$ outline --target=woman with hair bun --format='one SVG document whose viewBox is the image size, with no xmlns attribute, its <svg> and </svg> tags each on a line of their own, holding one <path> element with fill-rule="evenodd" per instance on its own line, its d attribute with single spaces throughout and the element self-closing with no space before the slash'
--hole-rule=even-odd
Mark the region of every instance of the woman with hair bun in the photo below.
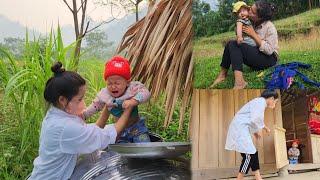
<svg viewBox="0 0 320 180">
<path fill-rule="evenodd" d="M 270 133 L 270 129 L 265 125 L 264 120 L 264 113 L 267 108 L 274 109 L 278 100 L 278 93 L 274 90 L 265 90 L 261 95 L 261 96 L 254 99 L 245 104 L 236 114 L 230 124 L 227 135 L 225 147 L 226 150 L 235 151 L 240 153 L 243 159 L 242 160 L 237 178 L 239 180 L 243 179 L 244 175 L 248 173 L 249 169 L 251 169 L 255 176 L 255 180 L 262 180 L 259 169 L 260 169 L 259 163 L 258 152 L 254 145 L 251 134 L 258 140 L 260 139 L 263 129 L 268 133 Z"/>
<path fill-rule="evenodd" d="M 242 89 L 246 87 L 247 83 L 243 76 L 243 64 L 248 66 L 254 70 L 261 70 L 266 69 L 273 66 L 277 63 L 279 54 L 278 39 L 277 31 L 274 25 L 271 20 L 276 10 L 276 8 L 274 4 L 264 1 L 256 1 L 251 7 L 249 13 L 249 18 L 252 22 L 254 26 L 243 26 L 243 32 L 254 40 L 257 46 L 251 46 L 245 43 L 238 44 L 236 40 L 229 41 L 225 47 L 222 59 L 220 66 L 221 66 L 220 72 L 211 86 L 212 87 L 225 80 L 230 66 L 234 72 L 235 80 L 234 89 Z"/>
<path fill-rule="evenodd" d="M 84 97 L 86 90 L 86 82 L 80 75 L 75 72 L 65 70 L 62 66 L 62 62 L 56 62 L 51 68 L 54 75 L 47 81 L 44 92 L 44 98 L 51 105 L 42 123 L 39 145 L 39 155 L 34 161 L 34 167 L 31 176 L 27 179 L 36 180 L 45 180 L 69 179 L 71 176 L 76 165 L 77 159 L 79 154 L 87 154 L 105 148 L 110 144 L 115 142 L 117 135 L 125 128 L 132 110 L 132 106 L 125 109 L 122 115 L 116 123 L 106 126 L 107 116 L 107 110 L 105 107 L 96 123 L 90 124 L 86 124 L 79 116 L 85 108 Z"/>
</svg>

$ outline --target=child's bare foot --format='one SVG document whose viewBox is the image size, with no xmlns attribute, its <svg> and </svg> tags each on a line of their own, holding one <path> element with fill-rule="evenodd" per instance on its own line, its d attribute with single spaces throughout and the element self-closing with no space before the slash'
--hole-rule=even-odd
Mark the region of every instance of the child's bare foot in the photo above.
<svg viewBox="0 0 320 180">
<path fill-rule="evenodd" d="M 235 83 L 234 87 L 232 88 L 235 89 L 244 89 L 247 85 L 248 83 L 245 81 L 244 81 L 240 83 Z"/>
</svg>

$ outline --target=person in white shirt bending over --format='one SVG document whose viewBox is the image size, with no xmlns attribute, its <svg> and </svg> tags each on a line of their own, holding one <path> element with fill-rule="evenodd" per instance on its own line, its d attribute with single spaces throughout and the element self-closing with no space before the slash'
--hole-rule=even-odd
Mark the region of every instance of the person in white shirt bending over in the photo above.
<svg viewBox="0 0 320 180">
<path fill-rule="evenodd" d="M 270 129 L 265 125 L 264 120 L 264 112 L 267 107 L 273 109 L 278 101 L 278 93 L 274 90 L 265 90 L 260 97 L 254 99 L 245 104 L 236 114 L 229 126 L 225 147 L 226 150 L 232 150 L 241 153 L 242 161 L 239 172 L 236 179 L 243 179 L 245 173 L 246 175 L 250 168 L 253 172 L 257 180 L 262 179 L 259 170 L 260 169 L 259 165 L 258 152 L 255 147 L 252 139 L 251 134 L 257 139 L 261 138 L 262 129 L 266 130 L 267 133 L 270 133 Z"/>
<path fill-rule="evenodd" d="M 34 161 L 34 167 L 31 176 L 27 179 L 34 180 L 57 180 L 70 178 L 76 165 L 78 155 L 91 153 L 105 148 L 110 144 L 115 142 L 117 136 L 126 126 L 133 107 L 128 106 L 118 121 L 114 124 L 106 126 L 106 122 L 109 115 L 107 108 L 105 107 L 96 123 L 91 124 L 87 124 L 79 117 L 85 108 L 84 97 L 86 90 L 86 82 L 80 75 L 75 72 L 69 71 L 65 71 L 60 62 L 56 62 L 51 68 L 55 75 L 47 81 L 45 88 L 44 95 L 45 100 L 51 105 L 42 123 L 39 145 L 39 155 Z"/>
</svg>

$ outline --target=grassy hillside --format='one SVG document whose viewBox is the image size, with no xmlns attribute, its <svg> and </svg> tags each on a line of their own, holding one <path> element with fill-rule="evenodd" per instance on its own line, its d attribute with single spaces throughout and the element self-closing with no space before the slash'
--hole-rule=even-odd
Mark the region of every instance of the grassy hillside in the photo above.
<svg viewBox="0 0 320 180">
<path fill-rule="evenodd" d="M 294 61 L 298 61 L 308 63 L 312 65 L 312 71 L 302 71 L 312 79 L 319 81 L 320 79 L 320 73 L 317 73 L 320 68 L 320 15 L 320 9 L 316 9 L 294 16 L 276 21 L 274 23 L 278 31 L 280 40 L 279 44 L 280 48 L 280 63 L 285 63 Z M 224 45 L 228 40 L 235 39 L 235 32 L 227 32 L 214 36 L 201 38 L 194 41 L 195 72 L 194 88 L 208 88 L 211 84 L 218 73 L 224 46 Z M 264 88 L 263 77 L 256 77 L 262 71 L 253 71 L 246 67 L 244 69 L 244 74 L 245 78 L 249 84 L 248 84 L 247 88 Z M 216 88 L 232 88 L 234 82 L 232 72 L 229 72 L 229 75 L 226 81 L 215 87 Z M 271 70 L 265 70 L 263 74 L 267 74 Z"/>
</svg>

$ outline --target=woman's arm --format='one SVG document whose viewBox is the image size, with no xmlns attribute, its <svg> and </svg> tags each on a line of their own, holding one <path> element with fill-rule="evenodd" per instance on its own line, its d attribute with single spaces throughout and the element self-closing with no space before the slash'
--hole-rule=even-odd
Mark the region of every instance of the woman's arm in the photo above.
<svg viewBox="0 0 320 180">
<path fill-rule="evenodd" d="M 102 113 L 101 113 L 99 118 L 96 122 L 96 125 L 100 127 L 100 128 L 104 128 L 108 119 L 110 114 L 107 108 L 105 107 L 104 106 Z"/>
<path fill-rule="evenodd" d="M 126 127 L 129 120 L 130 115 L 133 108 L 133 107 L 129 106 L 131 107 L 126 108 L 121 116 L 114 125 L 116 129 L 117 133 L 119 133 Z M 104 107 L 104 108 L 99 118 L 96 122 L 96 125 L 100 127 L 100 128 L 104 128 L 108 119 L 110 114 L 107 108 L 108 107 Z"/>
<path fill-rule="evenodd" d="M 254 40 L 256 43 L 258 47 L 260 47 L 262 43 L 262 40 L 259 36 L 255 31 L 252 26 L 243 26 L 243 32 L 244 32 L 253 39 L 254 39 Z"/>
<path fill-rule="evenodd" d="M 115 124 L 105 125 L 107 120 L 109 116 L 109 112 L 108 112 L 106 107 L 105 107 L 100 117 L 95 124 L 86 124 L 84 125 L 73 120 L 68 120 L 64 128 L 59 141 L 60 143 L 60 148 L 62 152 L 71 154 L 86 153 L 90 153 L 96 150 L 106 148 L 110 144 L 115 143 L 117 135 L 125 128 L 129 120 L 129 118 L 132 108 L 125 109 L 124 113 L 122 115 L 119 119 Z"/>
<path fill-rule="evenodd" d="M 130 119 L 130 115 L 132 111 L 133 107 L 129 107 L 127 108 L 126 108 L 121 116 L 114 125 L 118 134 L 124 130 L 125 127 L 126 129 L 129 119 Z"/>
<path fill-rule="evenodd" d="M 255 40 L 258 46 L 260 51 L 268 55 L 272 55 L 274 52 L 278 53 L 278 38 L 277 31 L 275 27 L 272 23 L 268 23 L 262 28 L 265 28 L 264 33 L 266 33 L 265 37 L 263 37 L 263 39 L 254 31 L 253 27 L 245 26 L 243 28 L 243 32 L 247 33 L 247 34 Z"/>
</svg>

